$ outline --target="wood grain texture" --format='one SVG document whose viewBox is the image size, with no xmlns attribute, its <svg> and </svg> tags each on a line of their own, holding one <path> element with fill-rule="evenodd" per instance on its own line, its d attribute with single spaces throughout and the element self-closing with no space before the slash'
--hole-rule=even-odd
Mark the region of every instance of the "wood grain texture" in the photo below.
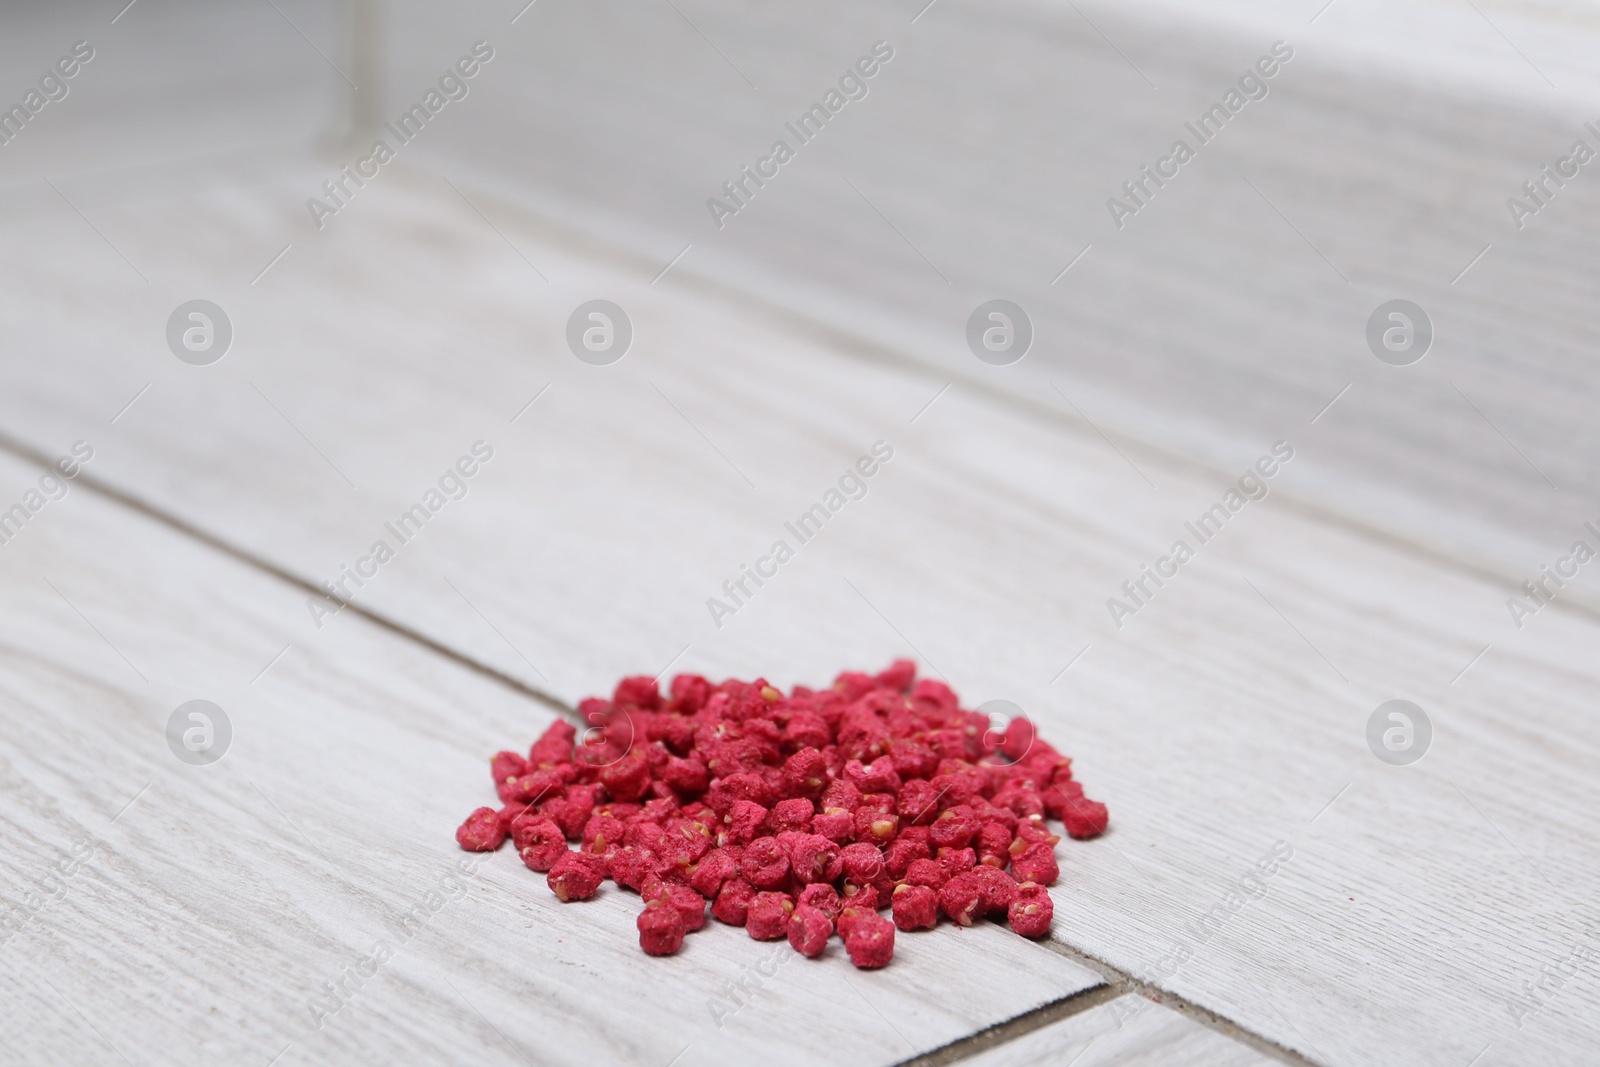
<svg viewBox="0 0 1600 1067">
<path fill-rule="evenodd" d="M 1351 389 L 1318 424 L 1323 446 L 1304 466 L 1296 491 L 1335 513 L 1509 574 L 1535 568 L 1597 501 L 1594 361 L 1595 183 L 1571 180 L 1523 227 L 1509 214 L 1508 197 L 1588 134 L 1597 32 L 1591 12 L 1573 5 L 1398 3 L 1209 5 L 981 2 L 926 4 L 828 2 L 797 11 L 706 0 L 671 9 L 648 0 L 602 5 L 556 0 L 509 25 L 499 2 L 452 9 L 405 1 L 390 8 L 385 99 L 404 107 L 459 43 L 486 36 L 501 50 L 479 93 L 417 148 L 441 172 L 468 175 L 555 220 L 625 245 L 658 270 L 692 244 L 676 268 L 847 330 L 941 378 L 981 382 L 1035 403 L 1054 404 L 1050 380 L 1064 381 L 1091 419 L 1185 459 L 1225 469 L 1238 449 L 1301 429 L 1348 385 Z M 715 223 L 706 201 L 756 159 L 878 38 L 892 43 L 896 58 L 733 218 Z M 995 295 L 1021 302 L 1037 327 L 1033 353 L 1002 376 L 973 363 L 961 337 L 969 313 Z M 1363 327 L 1377 305 L 1400 296 L 1421 303 L 1438 331 L 1433 352 L 1413 368 L 1385 367 L 1368 352 Z M 1201 145 L 1185 130 L 1280 38 L 1296 55 L 1213 142 Z M 1106 204 L 1182 137 L 1199 155 L 1119 229 Z"/>
<path fill-rule="evenodd" d="M 1041 1029 L 967 1060 L 971 1067 L 1110 1067 L 1264 1067 L 1277 1062 L 1173 1012 L 1136 996 L 1128 995 Z"/>
<path fill-rule="evenodd" d="M 1328 511 L 1510 578 L 1537 568 L 1593 506 L 1593 323 L 1583 281 L 1594 273 L 1590 183 L 1572 182 L 1524 229 L 1514 227 L 1504 202 L 1593 119 L 1572 97 L 1595 73 L 1582 57 L 1596 27 L 1584 10 L 1566 4 L 1475 13 L 1450 4 L 1341 5 L 1324 19 L 1246 0 L 1200 15 L 1149 2 L 1107 9 L 1024 3 L 951 4 L 911 25 L 903 4 L 826 4 L 805 16 L 713 3 L 690 5 L 693 24 L 659 3 L 546 3 L 517 21 L 499 0 L 451 7 L 380 3 L 370 98 L 381 115 L 410 105 L 466 45 L 482 36 L 500 49 L 466 100 L 449 107 L 403 155 L 536 208 L 548 218 L 629 249 L 649 276 L 690 247 L 674 268 L 842 329 L 880 354 L 922 362 L 934 374 L 1050 406 L 1059 380 L 1100 426 L 1217 470 L 1255 438 L 1282 436 L 1337 402 L 1318 423 L 1324 442 L 1295 491 Z M 162 61 L 170 26 L 149 17 L 108 76 L 196 101 L 155 129 L 120 112 L 145 98 L 72 97 L 49 119 L 54 160 L 171 161 L 176 141 L 216 150 L 310 136 L 283 119 L 327 112 L 314 126 L 334 125 L 333 97 L 273 96 L 228 48 L 266 36 L 263 24 L 217 14 L 184 23 L 211 60 L 187 67 Z M 725 230 L 712 228 L 703 201 L 873 38 L 886 35 L 902 49 L 872 90 Z M 1125 230 L 1111 228 L 1104 202 L 1281 33 L 1299 49 L 1266 99 L 1252 106 Z M 104 199 L 195 185 L 195 168 L 110 175 L 18 156 L 15 213 L 61 213 L 60 239 L 129 271 L 37 176 L 47 172 L 92 219 Z M 1024 301 L 1039 327 L 1035 353 L 1005 374 L 977 371 L 960 340 L 974 303 L 1002 291 Z M 1413 368 L 1385 368 L 1366 353 L 1362 326 L 1375 305 L 1398 294 L 1422 301 L 1440 331 L 1435 353 Z M 276 199 L 286 227 L 237 268 L 252 277 L 293 240 L 320 240 L 304 205 L 353 147 Z M 270 11 L 316 78 L 294 68 L 290 88 L 345 84 Z M 335 21 L 290 7 L 287 13 L 334 57 Z M 18 63 L 49 48 L 51 26 L 34 21 L 17 37 Z M 767 83 L 753 93 L 694 26 Z M 1095 250 L 1054 286 L 1061 268 L 1091 243 Z M 240 165 L 254 174 L 272 162 L 255 153 Z M 1457 274 L 1489 245 L 1494 249 L 1455 285 Z"/>
<path fill-rule="evenodd" d="M 903 937 L 893 968 L 857 973 L 836 949 L 814 962 L 715 923 L 668 962 L 638 952 L 631 894 L 608 892 L 589 904 L 564 906 L 506 848 L 464 873 L 451 834 L 463 813 L 493 796 L 483 766 L 487 752 L 532 738 L 553 716 L 548 709 L 355 618 L 274 660 L 294 634 L 298 592 L 79 488 L 44 510 L 0 554 L 4 588 L 0 625 L 0 821 L 5 944 L 0 944 L 0 1040 L 11 1063 L 268 1063 L 276 1063 L 510 1062 L 589 1064 L 896 1062 L 1098 982 L 1095 973 L 992 925 Z M 235 731 L 230 751 L 212 767 L 185 766 L 168 751 L 163 731 L 171 708 L 198 696 L 222 705 Z M 0 456 L 0 486 L 9 500 L 38 473 Z M 320 1015 L 312 999 L 342 981 L 344 1005 Z M 721 1014 L 709 1010 L 727 982 L 745 986 Z"/>
<path fill-rule="evenodd" d="M 435 178 L 397 172 L 259 287 L 213 285 L 240 325 L 236 351 L 210 369 L 178 365 L 158 332 L 181 283 L 241 277 L 247 250 L 272 246 L 281 203 L 306 177 L 291 171 L 248 191 L 126 206 L 116 223 L 179 281 L 153 295 L 93 273 L 80 254 L 38 258 L 8 275 L 7 328 L 52 341 L 46 366 L 8 369 L 5 426 L 53 449 L 84 433 L 105 442 L 90 471 L 315 582 L 353 560 L 476 439 L 493 440 L 497 455 L 357 599 L 471 656 L 568 700 L 607 687 L 618 675 L 667 667 L 811 682 L 910 652 L 976 702 L 1003 695 L 1027 707 L 1114 812 L 1112 835 L 1064 847 L 1056 936 L 1325 1064 L 1467 1063 L 1579 1063 L 1596 1040 L 1594 974 L 1582 968 L 1519 1026 L 1509 1007 L 1588 941 L 1595 849 L 1594 621 L 1557 604 L 1518 631 L 1505 614 L 1506 588 L 1407 547 L 1368 538 L 1296 507 L 1291 492 L 1324 443 L 1320 425 L 1292 435 L 1297 458 L 1121 630 L 1104 603 L 1224 494 L 1226 482 L 1125 443 L 1121 454 L 1062 399 L 1050 413 L 859 353 L 834 337 L 749 305 L 561 242 L 491 199 L 472 204 Z M 895 458 L 732 619 L 714 627 L 704 601 L 761 554 L 878 438 L 894 442 Z M 629 308 L 636 348 L 609 369 L 578 364 L 561 341 L 570 308 L 601 293 Z M 1402 770 L 1377 763 L 1363 739 L 1368 714 L 1394 696 L 1421 702 L 1439 731 L 1426 760 Z M 315 648 L 352 624 L 347 616 L 316 630 L 302 599 L 286 598 L 276 619 L 294 645 Z M 1242 880 L 1279 840 L 1294 850 L 1256 898 L 1235 907 Z M 60 219 L 13 224 L 13 234 L 40 243 Z M 59 294 L 94 294 L 95 317 L 73 316 Z M 152 389 L 112 427 L 101 424 L 148 380 Z M 1232 456 L 1240 472 L 1272 445 L 1265 437 Z M 1171 974 L 1163 961 L 1186 945 L 1192 957 Z"/>
</svg>

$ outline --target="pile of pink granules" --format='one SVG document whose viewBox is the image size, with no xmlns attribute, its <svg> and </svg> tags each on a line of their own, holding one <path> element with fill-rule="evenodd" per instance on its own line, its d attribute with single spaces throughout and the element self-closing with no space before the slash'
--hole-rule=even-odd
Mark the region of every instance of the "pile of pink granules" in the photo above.
<svg viewBox="0 0 1600 1067">
<path fill-rule="evenodd" d="M 1068 760 L 1041 739 L 1023 717 L 999 727 L 981 713 L 962 709 L 954 692 L 938 680 L 916 680 L 912 662 L 900 660 L 878 675 L 843 672 L 827 690 L 797 686 L 787 696 L 761 679 L 716 684 L 696 675 L 677 675 L 665 697 L 652 677 L 626 677 L 609 700 L 588 698 L 577 709 L 589 727 L 580 740 L 574 726 L 558 720 L 533 745 L 527 756 L 503 750 L 490 763 L 502 808 L 478 807 L 455 833 L 464 850 L 493 851 L 509 836 L 527 868 L 546 873 L 549 887 L 562 902 L 592 898 L 606 878 L 641 895 L 640 944 L 651 955 L 671 955 L 710 915 L 763 941 L 787 938 L 798 952 L 815 958 L 837 932 L 856 967 L 880 967 L 892 960 L 896 931 L 932 929 L 942 916 L 964 926 L 984 917 L 1004 918 L 1019 935 L 1039 938 L 1049 930 L 1054 907 L 1046 890 L 1060 873 L 1046 818 L 1059 820 L 1074 839 L 1096 836 L 1107 827 L 1107 807 L 1085 797 Z"/>
</svg>

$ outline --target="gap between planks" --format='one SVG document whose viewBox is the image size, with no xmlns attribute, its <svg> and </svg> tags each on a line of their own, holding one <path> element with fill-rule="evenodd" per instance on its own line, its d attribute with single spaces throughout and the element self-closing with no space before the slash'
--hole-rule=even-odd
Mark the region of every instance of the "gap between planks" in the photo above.
<svg viewBox="0 0 1600 1067">
<path fill-rule="evenodd" d="M 1130 993 L 1143 997 L 1293 1067 L 1319 1067 L 1317 1063 L 1157 985 L 1147 983 L 1107 962 L 1080 949 L 1049 939 L 1037 943 L 1100 974 L 1104 983 L 1068 995 L 898 1063 L 894 1067 L 940 1067 L 962 1061 Z M 73 479 L 84 488 L 245 565 L 311 595 L 326 595 L 316 584 L 207 531 L 83 470 Z M 573 706 L 555 696 L 469 656 L 383 614 L 351 602 L 344 603 L 348 610 L 378 627 L 546 707 L 579 726 L 587 725 Z M 0 429 L 0 449 L 24 461 L 48 468 L 53 462 L 46 454 Z"/>
<path fill-rule="evenodd" d="M 1075 947 L 1050 939 L 1038 943 L 1043 947 L 1100 974 L 1105 982 L 1060 998 L 936 1048 L 895 1063 L 894 1067 L 940 1067 L 956 1064 L 1127 995 L 1139 996 L 1155 1005 L 1158 1010 L 1167 1009 L 1270 1058 L 1295 1067 L 1320 1067 L 1317 1062 L 1244 1028 L 1229 1019 L 1158 986 L 1143 981 L 1100 958 Z"/>
<path fill-rule="evenodd" d="M 904 348 L 784 302 L 753 286 L 742 286 L 730 276 L 686 266 L 673 270 L 671 284 L 739 307 L 757 310 L 775 322 L 852 358 L 916 374 L 934 383 L 950 379 L 990 401 L 1022 412 L 1049 426 L 1080 432 L 1078 421 L 1054 406 L 1019 390 L 1008 389 L 975 372 L 939 367 Z M 1482 557 L 1388 526 L 1376 518 L 1345 509 L 1323 499 L 1281 487 L 1274 490 L 1282 505 L 1300 514 L 1426 563 L 1494 583 L 1517 587 L 1526 575 L 1512 562 Z M 621 267 L 654 273 L 658 265 L 630 245 L 578 223 L 554 218 L 535 207 L 492 191 L 495 183 L 479 169 L 468 167 L 465 173 L 480 180 L 476 192 L 494 202 L 497 207 L 571 249 Z M 1146 457 L 1178 469 L 1232 481 L 1237 473 L 1148 439 L 1097 422 L 1118 448 L 1127 447 Z M 1573 588 L 1572 595 L 1550 603 L 1555 610 L 1600 622 L 1600 601 Z M 425 161 L 411 164 L 409 173 L 432 175 L 439 173 Z"/>
</svg>

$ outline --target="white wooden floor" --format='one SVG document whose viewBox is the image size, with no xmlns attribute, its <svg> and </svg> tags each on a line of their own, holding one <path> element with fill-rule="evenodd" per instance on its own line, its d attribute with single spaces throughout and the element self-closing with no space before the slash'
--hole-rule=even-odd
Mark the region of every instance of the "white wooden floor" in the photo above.
<svg viewBox="0 0 1600 1067">
<path fill-rule="evenodd" d="M 697 1060 L 822 1055 L 810 1011 L 859 1027 L 833 1056 L 883 1064 L 940 1046 L 1101 981 L 1101 974 L 993 929 L 910 938 L 895 968 L 867 977 L 834 960 L 784 976 L 771 1006 L 716 1029 L 704 1002 L 763 950 L 729 930 L 695 941 L 671 979 L 633 950 L 622 901 L 564 910 L 501 855 L 320 1032 L 305 1002 L 376 944 L 455 858 L 449 830 L 482 795 L 481 757 L 538 729 L 552 709 L 467 667 L 471 663 L 567 703 L 629 670 L 757 671 L 787 684 L 909 651 L 976 701 L 1005 695 L 1032 712 L 1113 808 L 1114 833 L 1063 849 L 1056 940 L 1318 1063 L 1367 1063 L 1560 1061 L 1595 1042 L 1592 977 L 1585 969 L 1519 1030 L 1505 1005 L 1588 940 L 1594 799 L 1594 621 L 1557 610 L 1472 663 L 1505 610 L 1494 586 L 1404 549 L 1326 525 L 1271 497 L 1249 508 L 1120 632 L 1102 602 L 1221 492 L 1217 478 L 1117 451 L 1066 411 L 1050 419 L 959 389 L 925 376 L 866 363 L 733 303 L 571 249 L 507 214 L 503 234 L 550 277 L 553 296 L 438 178 L 398 173 L 345 228 L 255 289 L 231 285 L 236 350 L 204 369 L 171 359 L 147 292 L 71 241 L 70 217 L 12 226 L 15 241 L 63 251 L 8 268 L 9 328 L 55 339 L 43 364 L 7 363 L 9 500 L 38 476 L 16 452 L 94 443 L 84 475 L 170 520 L 167 525 L 83 485 L 46 508 L 6 547 L 6 664 L 12 900 L 80 837 L 97 842 L 96 857 L 6 950 L 12 1033 L 43 1059 L 102 1055 L 74 1003 L 134 1060 L 179 1049 L 328 1060 L 511 1044 L 537 1062 Z M 199 542 L 200 533 L 307 584 L 335 575 L 478 439 L 496 450 L 468 490 L 360 592 L 357 605 L 453 653 L 448 659 L 349 611 L 318 628 L 302 590 Z M 162 236 L 179 223 L 204 236 L 192 272 L 237 277 L 239 250 L 271 246 L 274 216 L 224 192 L 117 208 L 100 221 L 157 273 Z M 716 629 L 703 602 L 879 438 L 896 448 L 864 499 L 851 505 L 739 614 Z M 613 367 L 587 367 L 561 349 L 563 308 L 596 291 L 625 305 L 638 326 L 636 349 Z M 177 765 L 160 733 L 170 709 L 195 696 L 217 701 L 236 721 L 235 749 L 214 768 Z M 1367 713 L 1395 695 L 1420 701 L 1438 724 L 1434 752 L 1408 769 L 1381 765 L 1364 746 Z M 1203 944 L 1189 930 L 1277 845 L 1293 857 Z M 1196 952 L 1173 974 L 1169 952 L 1187 940 Z"/>
<path fill-rule="evenodd" d="M 45 504 L 0 552 L 0 1059 L 31 1063 L 802 1063 L 1499 1065 L 1592 1063 L 1600 1041 L 1596 914 L 1600 635 L 1591 574 L 1518 630 L 1507 621 L 1508 574 L 1538 571 L 1504 546 L 1584 537 L 1568 517 L 1600 514 L 1576 492 L 1534 518 L 1497 513 L 1451 542 L 1474 468 L 1424 425 L 1416 461 L 1451 484 L 1404 521 L 1363 509 L 1428 479 L 1415 469 L 1369 492 L 1330 488 L 1328 456 L 1350 466 L 1351 439 L 1297 417 L 1243 418 L 1225 435 L 1209 415 L 1169 437 L 1089 422 L 1070 376 L 1041 352 L 1014 368 L 963 366 L 911 335 L 895 348 L 859 318 L 803 314 L 724 271 L 666 266 L 586 217 L 530 212 L 485 165 L 440 166 L 438 154 L 393 163 L 321 232 L 308 228 L 303 203 L 338 163 L 290 149 L 16 184 L 0 229 L 0 510 L 23 498 L 48 462 L 82 440 L 94 453 L 64 499 Z M 463 873 L 451 831 L 486 796 L 485 761 L 624 674 L 680 669 L 810 683 L 908 654 L 975 703 L 1000 696 L 1021 703 L 1113 813 L 1110 834 L 1061 845 L 1054 934 L 1041 946 L 991 926 L 902 937 L 894 966 L 876 973 L 790 954 L 745 1008 L 718 1024 L 710 1000 L 773 952 L 716 923 L 668 961 L 640 955 L 623 894 L 565 908 L 504 851 Z M 1133 617 L 1116 627 L 1105 605 L 1280 438 L 1295 457 Z M 338 617 L 319 620 L 307 603 L 478 441 L 494 456 Z M 705 604 L 878 441 L 894 458 L 733 617 L 715 624 Z M 625 307 L 636 337 L 620 363 L 591 367 L 566 350 L 567 315 L 594 297 Z M 163 734 L 172 709 L 193 698 L 223 706 L 235 733 L 222 761 L 198 768 L 174 759 Z M 167 350 L 167 315 L 196 296 L 224 306 L 235 335 L 221 362 L 192 367 Z M 1367 717 L 1396 697 L 1425 707 L 1435 735 L 1420 763 L 1391 767 L 1368 750 Z M 312 1001 L 381 948 L 386 959 L 339 1011 L 319 1018 Z M 1499 474 L 1485 482 L 1486 509 L 1529 498 Z M 1404 436 L 1380 403 L 1359 418 Z M 1576 349 L 1586 326 L 1556 321 Z"/>
</svg>

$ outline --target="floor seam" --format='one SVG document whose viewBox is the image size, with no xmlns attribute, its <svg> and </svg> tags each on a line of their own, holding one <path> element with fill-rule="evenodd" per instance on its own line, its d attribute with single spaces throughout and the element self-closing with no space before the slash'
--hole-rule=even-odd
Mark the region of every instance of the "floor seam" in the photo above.
<svg viewBox="0 0 1600 1067">
<path fill-rule="evenodd" d="M 1077 991 L 903 1061 L 895 1067 L 938 1067 L 959 1062 L 1132 992 L 1294 1067 L 1321 1067 L 1315 1062 L 1173 992 L 1142 981 L 1095 955 L 1053 939 L 1040 942 L 1042 947 L 1070 959 L 1102 976 L 1102 983 Z M 310 581 L 81 469 L 74 480 L 86 489 L 244 565 L 313 596 L 327 597 L 326 591 Z M 585 725 L 576 708 L 554 695 L 473 658 L 433 638 L 369 608 L 345 601 L 345 608 L 370 623 L 558 713 L 578 725 Z M 15 457 L 48 468 L 55 462 L 47 454 L 0 430 L 0 449 Z"/>
<path fill-rule="evenodd" d="M 878 337 L 782 301 L 756 288 L 743 288 L 724 272 L 706 272 L 690 265 L 673 270 L 671 283 L 748 311 L 755 308 L 778 323 L 799 330 L 852 359 L 917 374 L 934 384 L 950 379 L 1000 405 L 1056 429 L 1065 429 L 1087 439 L 1093 435 L 1063 410 L 1019 390 L 1005 388 L 970 370 L 945 368 Z M 1477 555 L 1350 511 L 1327 498 L 1280 487 L 1272 492 L 1282 505 L 1298 514 L 1449 571 L 1496 584 L 1516 585 L 1524 576 L 1513 561 Z M 608 236 L 573 222 L 550 218 L 538 209 L 479 188 L 480 194 L 493 197 L 501 208 L 521 215 L 525 222 L 568 246 L 580 246 L 611 261 L 654 270 L 645 256 Z M 1175 446 L 1102 422 L 1096 424 L 1115 442 L 1167 467 L 1229 482 L 1239 475 L 1212 462 L 1179 452 Z M 1551 602 L 1553 609 L 1600 621 L 1600 600 L 1571 589 L 1564 599 Z M 424 162 L 413 166 L 413 173 L 435 174 Z"/>
<path fill-rule="evenodd" d="M 330 595 L 315 583 L 163 510 L 81 469 L 74 479 L 79 485 L 249 567 L 314 596 L 325 599 Z M 576 708 L 557 697 L 514 676 L 483 663 L 441 642 L 384 615 L 353 602 L 340 600 L 344 609 L 397 636 L 415 643 L 461 667 L 494 681 L 561 714 L 576 723 L 583 723 Z M 0 449 L 22 459 L 50 468 L 55 462 L 44 453 L 0 430 Z"/>
<path fill-rule="evenodd" d="M 1066 1019 L 1091 1010 L 1118 998 L 1125 992 L 1114 984 L 1100 983 L 1048 1002 L 1022 1014 L 989 1026 L 930 1050 L 898 1062 L 892 1067 L 940 1067 L 961 1062 Z"/>
<path fill-rule="evenodd" d="M 1168 1009 L 1276 1060 L 1294 1067 L 1325 1067 L 1313 1059 L 1244 1027 L 1216 1011 L 1206 1008 L 1171 990 L 1143 980 L 1096 955 L 1058 940 L 1052 939 L 1043 943 L 1044 947 L 1100 974 L 1109 987 L 1117 989 L 1120 994 L 1138 995 L 1160 1007 Z"/>
</svg>

